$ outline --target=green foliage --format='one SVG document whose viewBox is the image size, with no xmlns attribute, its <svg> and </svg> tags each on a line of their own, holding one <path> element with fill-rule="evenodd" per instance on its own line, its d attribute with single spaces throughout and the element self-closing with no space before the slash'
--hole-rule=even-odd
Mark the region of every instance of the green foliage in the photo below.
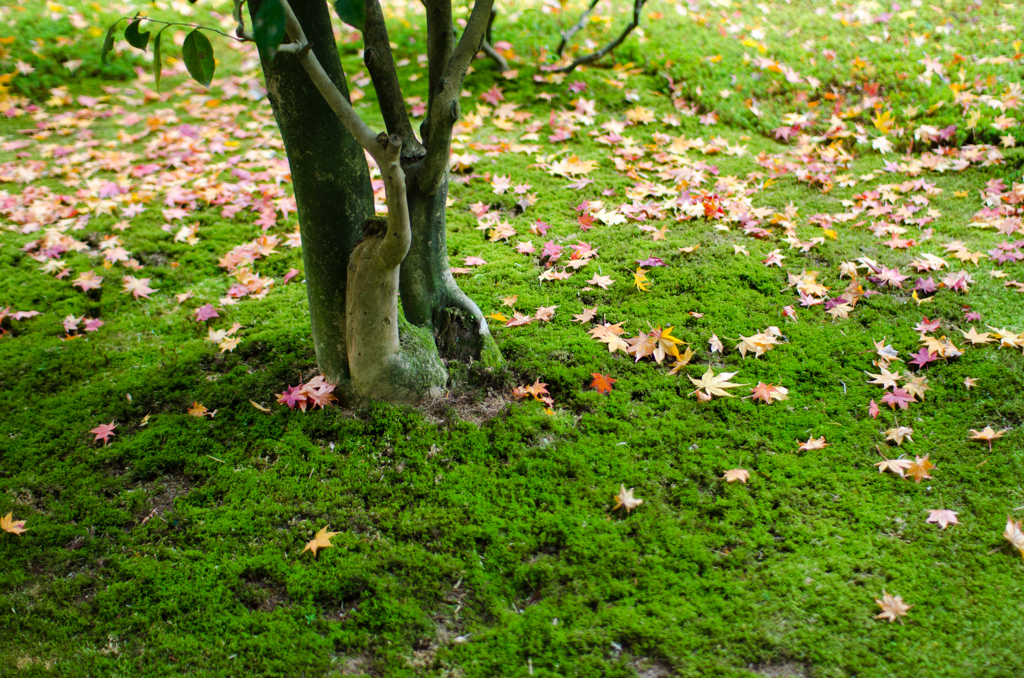
<svg viewBox="0 0 1024 678">
<path fill-rule="evenodd" d="M 365 28 L 366 12 L 365 0 L 335 0 L 334 6 L 339 17 L 343 22 L 361 31 Z"/>
<path fill-rule="evenodd" d="M 125 40 L 133 47 L 145 51 L 147 48 L 150 35 L 150 31 L 140 33 L 139 29 L 142 19 L 136 18 L 128 25 L 124 33 Z M 104 56 L 109 49 L 106 42 L 104 44 Z"/>
<path fill-rule="evenodd" d="M 182 49 L 182 57 L 189 74 L 199 83 L 209 88 L 215 69 L 215 64 L 212 45 L 210 41 L 199 29 L 195 29 L 186 36 Z"/>
<path fill-rule="evenodd" d="M 264 0 L 261 4 L 257 13 L 253 20 L 253 37 L 260 52 L 267 55 L 268 59 L 273 59 L 278 48 L 286 35 L 286 18 L 284 9 L 279 0 Z"/>
</svg>

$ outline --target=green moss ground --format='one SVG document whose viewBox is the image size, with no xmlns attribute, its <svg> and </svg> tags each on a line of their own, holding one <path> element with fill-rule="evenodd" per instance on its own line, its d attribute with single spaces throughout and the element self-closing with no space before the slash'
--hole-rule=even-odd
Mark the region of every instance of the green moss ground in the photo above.
<svg viewBox="0 0 1024 678">
<path fill-rule="evenodd" d="M 925 368 L 933 391 L 897 418 L 916 432 L 901 451 L 885 447 L 882 431 L 896 421 L 888 408 L 874 421 L 866 409 L 883 391 L 867 383 L 873 341 L 886 337 L 904 356 L 917 348 L 921 314 L 943 320 L 942 333 L 958 338 L 965 303 L 989 325 L 1024 331 L 1024 299 L 987 275 L 993 264 L 982 261 L 968 296 L 942 291 L 920 308 L 907 290 L 864 299 L 846 321 L 834 321 L 815 306 L 786 322 L 780 308 L 797 301 L 785 273 L 820 269 L 822 283 L 841 291 L 838 263 L 866 256 L 903 269 L 918 254 L 955 238 L 982 252 L 1006 238 L 967 226 L 987 180 L 1020 181 L 1024 153 L 1006 148 L 1006 164 L 923 177 L 941 187 L 934 240 L 909 251 L 890 251 L 864 230 L 845 227 L 809 254 L 715 229 L 706 221 L 668 222 L 669 238 L 656 242 L 630 224 L 579 232 L 575 205 L 634 183 L 612 168 L 609 150 L 582 133 L 562 145 L 539 142 L 545 155 L 563 147 L 599 163 L 590 186 L 572 192 L 519 152 L 482 157 L 473 170 L 532 184 L 537 203 L 514 217 L 512 195 L 496 196 L 482 177 L 453 187 L 449 237 L 453 265 L 477 255 L 489 262 L 458 280 L 487 313 L 505 310 L 500 299 L 516 293 L 518 311 L 558 305 L 553 321 L 515 328 L 491 327 L 510 369 L 499 376 L 467 373 L 451 408 L 433 414 L 387 405 L 300 413 L 271 403 L 284 388 L 316 373 L 302 278 L 227 309 L 212 326 L 245 325 L 235 352 L 220 354 L 190 318 L 190 309 L 223 296 L 230 283 L 216 258 L 261 233 L 246 212 L 224 221 L 217 208 L 202 210 L 198 246 L 170 242 L 154 205 L 121 235 L 159 291 L 140 303 L 118 293 L 119 267 L 106 272 L 103 290 L 86 295 L 45 273 L 20 247 L 39 236 L 0 230 L 0 304 L 45 315 L 13 323 L 0 342 L 0 513 L 29 521 L 24 536 L 0 535 L 0 674 L 30 676 L 325 676 L 1015 676 L 1024 673 L 1019 647 L 1024 620 L 1024 561 L 999 537 L 1009 513 L 1024 505 L 1024 355 L 1018 350 L 968 346 L 963 358 Z M 943 87 L 900 89 L 895 72 L 917 66 L 866 38 L 882 28 L 840 26 L 802 4 L 700 9 L 701 23 L 662 2 L 643 42 L 631 38 L 619 55 L 642 68 L 619 90 L 603 68 L 574 74 L 558 87 L 534 83 L 531 49 L 554 43 L 555 19 L 528 7 L 495 28 L 524 58 L 518 79 L 499 82 L 505 97 L 541 120 L 576 97 L 565 86 L 578 79 L 597 102 L 597 123 L 624 118 L 629 90 L 659 116 L 672 111 L 664 64 L 704 112 L 717 105 L 724 122 L 709 128 L 688 117 L 674 130 L 657 123 L 624 132 L 649 144 L 654 132 L 724 138 L 749 146 L 744 158 L 693 155 L 736 177 L 760 170 L 752 156 L 789 151 L 766 134 L 793 105 L 790 90 L 747 78 L 738 35 L 718 33 L 730 21 L 764 22 L 770 54 L 796 66 L 802 55 L 793 28 L 893 69 L 875 74 L 900 106 L 949 98 Z M 581 238 L 599 248 L 599 258 L 565 282 L 539 283 L 537 260 L 485 239 L 467 205 L 500 202 L 521 236 L 537 218 L 551 224 L 547 238 L 567 245 Z M 596 304 L 601 317 L 635 332 L 667 324 L 697 352 L 693 364 L 674 377 L 662 366 L 609 352 L 569 318 Z M 845 211 L 842 200 L 902 175 L 885 176 L 824 194 L 786 176 L 752 197 L 758 207 L 798 206 L 801 236 L 818 235 L 807 216 Z M 783 383 L 791 399 L 770 407 L 737 398 L 697 403 L 689 383 L 709 365 L 743 383 Z M 459 418 L 539 377 L 556 399 L 553 417 L 537 402 L 510 403 L 480 425 Z M 418 16 L 393 23 L 407 96 L 425 95 L 426 77 L 408 83 L 423 43 Z M 889 454 L 930 454 L 934 479 L 917 484 L 875 470 L 878 444 Z M 940 39 L 965 54 L 984 28 L 1015 19 L 987 6 L 973 25 L 966 8 L 946 3 L 964 31 Z M 761 358 L 742 360 L 732 345 L 769 325 L 779 325 L 788 341 Z M 739 92 L 719 106 L 713 94 L 731 83 L 733 72 L 766 108 L 764 123 L 745 113 Z M 873 619 L 883 589 L 914 605 L 903 626 Z M 107 325 L 85 338 L 61 342 L 61 318 L 69 314 L 103 318 Z M 627 286 L 637 258 L 663 257 L 648 294 Z M 282 248 L 257 268 L 277 280 L 302 261 L 298 250 Z M 495 83 L 494 67 L 482 60 L 466 84 L 474 100 Z M 75 96 L 125 84 L 89 74 L 68 84 Z M 620 483 L 645 501 L 631 516 L 611 510 Z M 325 524 L 340 533 L 316 558 L 301 548 Z M 905 19 L 888 26 L 895 36 L 933 30 L 939 20 Z M 960 524 L 941 531 L 924 518 L 940 505 L 959 512 Z M 969 428 L 1011 429 L 993 448 L 967 440 Z M 881 168 L 886 159 L 857 147 L 853 176 Z M 109 234 L 116 217 L 99 216 L 74 237 Z M 594 371 L 619 380 L 609 396 L 587 389 Z M 110 446 L 92 442 L 89 428 L 118 421 Z M 597 270 L 618 280 L 610 290 L 580 291 Z M 0 118 L 0 136 L 11 141 L 31 121 Z M 733 467 L 752 471 L 749 485 L 726 485 L 719 477 Z M 830 447 L 796 454 L 798 440 L 825 435 Z M 68 254 L 75 275 L 98 265 L 85 254 Z M 759 263 L 776 246 L 788 256 L 782 270 Z M 100 119 L 90 127 L 99 139 L 113 139 L 117 126 Z M 211 420 L 185 414 L 193 400 L 218 411 Z M 513 137 L 487 123 L 470 141 Z M 164 109 L 194 92 L 176 76 L 164 88 L 181 87 Z M 361 71 L 352 43 L 342 47 L 348 73 Z M 1014 54 L 1006 34 L 981 54 Z M 712 332 L 726 341 L 725 355 L 707 352 Z M 833 84 L 854 93 L 863 83 L 832 75 Z M 229 51 L 219 68 L 226 74 L 242 60 Z M 189 288 L 197 297 L 179 306 L 172 296 Z M 360 110 L 371 114 L 373 94 L 369 85 Z M 1021 280 L 1024 262 L 1001 267 Z M 732 243 L 746 245 L 751 257 L 733 256 Z M 535 96 L 545 91 L 559 94 L 551 105 Z M 1019 80 L 1020 63 L 999 73 Z M 691 256 L 676 250 L 701 243 Z"/>
</svg>

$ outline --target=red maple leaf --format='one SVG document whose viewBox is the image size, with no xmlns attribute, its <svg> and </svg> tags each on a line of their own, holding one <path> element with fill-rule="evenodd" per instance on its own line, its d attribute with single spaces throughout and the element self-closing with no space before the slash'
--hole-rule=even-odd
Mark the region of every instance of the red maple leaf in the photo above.
<svg viewBox="0 0 1024 678">
<path fill-rule="evenodd" d="M 203 306 L 194 310 L 195 315 L 194 320 L 197 322 L 202 322 L 211 319 L 219 318 L 220 317 L 215 307 L 211 304 L 208 303 Z"/>
</svg>

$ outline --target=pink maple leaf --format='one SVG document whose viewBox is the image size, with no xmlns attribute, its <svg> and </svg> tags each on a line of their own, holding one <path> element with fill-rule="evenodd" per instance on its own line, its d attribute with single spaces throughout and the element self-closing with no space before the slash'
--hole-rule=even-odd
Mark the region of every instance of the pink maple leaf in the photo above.
<svg viewBox="0 0 1024 678">
<path fill-rule="evenodd" d="M 148 285 L 152 278 L 147 278 L 137 279 L 132 276 L 125 276 L 123 279 L 123 294 L 131 293 L 136 300 L 142 297 L 149 299 L 148 295 L 156 290 L 149 288 Z"/>
<path fill-rule="evenodd" d="M 302 392 L 304 387 L 301 383 L 300 385 L 288 388 L 283 392 L 277 396 L 277 402 L 283 404 L 287 405 L 290 409 L 294 409 L 297 404 L 304 413 L 307 402 L 306 394 Z"/>
<path fill-rule="evenodd" d="M 873 419 L 877 419 L 879 412 L 879 408 L 875 401 L 872 399 L 869 405 L 869 414 Z"/>
<path fill-rule="evenodd" d="M 301 272 L 298 269 L 292 268 L 286 274 L 283 279 L 282 284 L 286 284 Z"/>
<path fill-rule="evenodd" d="M 494 84 L 491 89 L 481 94 L 479 98 L 495 106 L 504 99 L 501 88 Z"/>
<path fill-rule="evenodd" d="M 882 402 L 888 405 L 893 409 L 899 408 L 905 411 L 908 407 L 909 403 L 914 402 L 914 398 L 910 393 L 905 390 L 897 387 L 894 391 L 886 393 L 882 398 Z"/>
<path fill-rule="evenodd" d="M 216 308 L 211 304 L 208 303 L 194 310 L 194 320 L 197 322 L 202 322 L 211 319 L 220 318 L 219 314 Z"/>
<path fill-rule="evenodd" d="M 117 425 L 113 420 L 110 424 L 102 424 L 91 430 L 88 432 L 95 434 L 94 442 L 102 439 L 106 445 L 109 441 L 109 437 L 116 435 L 113 431 Z"/>
<path fill-rule="evenodd" d="M 96 332 L 99 328 L 105 324 L 105 321 L 98 319 L 86 319 L 85 321 L 84 328 L 86 332 Z"/>
</svg>

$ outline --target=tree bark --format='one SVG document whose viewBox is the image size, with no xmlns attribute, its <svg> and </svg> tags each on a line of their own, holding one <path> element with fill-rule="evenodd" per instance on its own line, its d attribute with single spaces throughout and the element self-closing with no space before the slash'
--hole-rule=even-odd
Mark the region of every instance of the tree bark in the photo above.
<svg viewBox="0 0 1024 678">
<path fill-rule="evenodd" d="M 373 194 L 368 167 L 362 146 L 343 125 L 295 57 L 279 53 L 272 61 L 260 54 L 271 105 L 282 136 L 290 166 L 303 246 L 302 250 L 314 345 L 320 369 L 328 381 L 341 384 L 343 393 L 350 376 L 348 364 L 346 311 L 347 265 L 356 244 L 362 236 L 362 224 L 374 214 Z M 335 86 L 348 98 L 347 85 L 336 47 L 328 7 L 322 0 L 292 0 L 292 7 L 303 27 L 309 44 Z M 250 15 L 254 16 L 260 7 L 260 0 L 248 0 Z"/>
</svg>

